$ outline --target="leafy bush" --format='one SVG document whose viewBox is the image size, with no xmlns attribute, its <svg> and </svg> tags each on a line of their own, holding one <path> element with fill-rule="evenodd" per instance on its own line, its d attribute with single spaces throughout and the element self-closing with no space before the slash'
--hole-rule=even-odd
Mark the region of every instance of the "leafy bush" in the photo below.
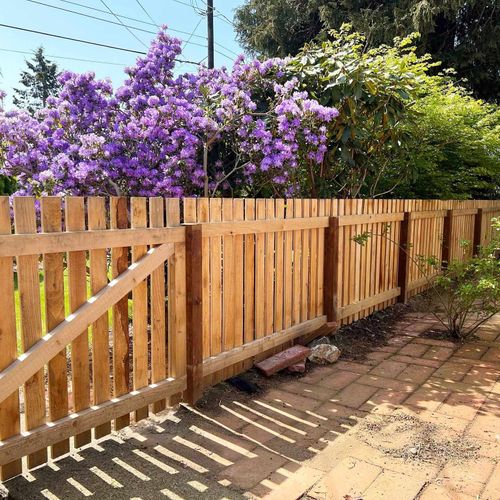
<svg viewBox="0 0 500 500">
<path fill-rule="evenodd" d="M 330 124 L 328 132 L 328 153 L 321 165 L 304 166 L 302 181 L 304 193 L 319 196 L 355 197 L 380 193 L 378 185 L 386 174 L 390 159 L 408 137 L 404 123 L 416 117 L 413 107 L 418 91 L 432 65 L 428 56 L 417 57 L 414 44 L 415 35 L 402 39 L 396 39 L 393 46 L 384 46 L 365 51 L 365 36 L 352 32 L 350 26 L 346 25 L 339 31 L 330 31 L 328 41 L 306 45 L 298 55 L 290 60 L 286 68 L 290 75 L 297 77 L 304 88 L 323 105 L 336 107 L 339 111 L 339 118 Z M 401 173 L 404 179 L 407 171 L 405 167 Z M 398 183 L 392 177 L 391 182 Z"/>
<path fill-rule="evenodd" d="M 471 336 L 482 324 L 500 311 L 500 259 L 497 258 L 495 250 L 500 247 L 500 219 L 494 219 L 493 224 L 494 237 L 489 245 L 479 249 L 479 254 L 471 259 L 462 261 L 456 260 L 449 262 L 443 272 L 435 278 L 429 291 L 425 296 L 424 302 L 439 320 L 451 337 L 464 340 Z"/>
<path fill-rule="evenodd" d="M 345 24 L 340 31 L 329 31 L 327 41 L 307 44 L 297 56 L 289 60 L 285 70 L 299 79 L 304 89 L 325 106 L 335 106 L 339 111 L 339 117 L 328 127 L 328 152 L 321 164 L 303 165 L 302 190 L 304 195 L 317 196 L 363 197 L 386 196 L 413 198 L 488 198 L 500 196 L 500 111 L 498 107 L 473 98 L 453 80 L 454 71 L 436 74 L 440 62 L 433 62 L 429 56 L 418 56 L 416 50 L 417 33 L 402 39 L 396 38 L 393 44 L 366 50 L 366 38 Z"/>
<path fill-rule="evenodd" d="M 500 219 L 492 219 L 492 239 L 489 245 L 479 248 L 477 255 L 469 259 L 455 259 L 450 262 L 442 262 L 435 256 L 418 255 L 412 258 L 407 248 L 402 248 L 390 235 L 390 225 L 388 224 L 377 234 L 404 251 L 427 279 L 429 287 L 420 297 L 419 306 L 426 312 L 431 312 L 437 319 L 451 338 L 464 340 L 471 336 L 482 324 L 500 311 L 500 260 L 497 254 L 500 244 Z M 353 241 L 362 246 L 375 234 L 368 231 L 353 236 Z M 470 241 L 464 240 L 460 242 L 466 256 Z"/>
<path fill-rule="evenodd" d="M 424 79 L 413 109 L 418 119 L 404 122 L 405 140 L 388 169 L 389 175 L 382 181 L 387 190 L 400 178 L 400 173 L 405 164 L 410 167 L 407 178 L 395 188 L 394 195 L 400 197 L 455 199 L 499 198 L 500 194 L 500 110 L 497 106 L 485 103 L 470 96 L 464 90 L 441 77 L 430 77 Z"/>
<path fill-rule="evenodd" d="M 0 174 L 0 195 L 9 195 L 15 192 L 17 186 L 17 182 L 13 178 L 3 175 Z"/>
</svg>

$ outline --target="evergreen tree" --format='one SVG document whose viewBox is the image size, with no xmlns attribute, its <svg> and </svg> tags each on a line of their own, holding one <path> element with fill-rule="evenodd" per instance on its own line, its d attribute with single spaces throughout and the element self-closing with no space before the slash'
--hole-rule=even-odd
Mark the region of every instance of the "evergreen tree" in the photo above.
<svg viewBox="0 0 500 500">
<path fill-rule="evenodd" d="M 31 61 L 25 60 L 28 69 L 21 72 L 20 83 L 23 87 L 14 90 L 13 102 L 15 106 L 28 111 L 32 115 L 38 110 L 46 106 L 47 97 L 57 95 L 60 89 L 60 85 L 57 79 L 59 73 L 57 64 L 52 62 L 45 57 L 43 47 L 39 47 L 35 53 Z"/>
<path fill-rule="evenodd" d="M 368 47 L 376 47 L 384 43 L 391 45 L 394 37 L 407 35 L 413 32 L 420 32 L 421 37 L 418 43 L 419 54 L 430 53 L 434 59 L 442 61 L 445 66 L 455 68 L 458 77 L 480 98 L 500 101 L 500 4 L 498 0 L 279 0 L 246 0 L 235 12 L 235 23 L 239 41 L 248 52 L 269 57 L 295 55 L 304 44 L 316 38 L 326 37 L 328 30 L 340 28 L 343 23 L 351 23 L 355 31 L 365 34 Z"/>
</svg>

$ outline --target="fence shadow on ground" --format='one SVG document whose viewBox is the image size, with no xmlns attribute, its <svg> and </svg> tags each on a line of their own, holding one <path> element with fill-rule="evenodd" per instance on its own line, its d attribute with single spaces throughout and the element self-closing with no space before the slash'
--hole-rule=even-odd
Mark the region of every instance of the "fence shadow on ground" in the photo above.
<svg viewBox="0 0 500 500">
<path fill-rule="evenodd" d="M 262 391 L 252 395 L 242 393 L 227 384 L 219 384 L 207 391 L 197 407 L 181 406 L 175 411 L 165 412 L 105 438 L 71 455 L 4 483 L 12 499 L 34 498 L 69 499 L 85 497 L 152 499 L 166 497 L 174 500 L 196 498 L 242 498 L 246 491 L 261 497 L 281 487 L 292 478 L 300 477 L 310 488 L 318 475 L 335 466 L 331 459 L 325 462 L 325 448 L 338 444 L 338 460 L 342 460 L 342 438 L 360 444 L 362 449 L 374 444 L 359 437 L 359 429 L 370 429 L 381 433 L 395 425 L 393 418 L 396 411 L 436 426 L 436 432 L 445 432 L 448 439 L 469 439 L 487 448 L 494 437 L 488 429 L 496 409 L 491 394 L 499 375 L 497 367 L 498 348 L 493 342 L 500 330 L 498 321 L 484 326 L 476 340 L 462 346 L 420 337 L 420 331 L 430 326 L 425 322 L 415 329 L 415 319 L 401 323 L 399 331 L 385 346 L 379 347 L 360 362 L 340 361 L 333 366 L 315 367 L 303 377 L 280 376 L 262 382 Z M 392 456 L 391 460 L 406 468 L 415 466 L 404 459 Z M 382 447 L 372 451 L 380 456 Z"/>
</svg>

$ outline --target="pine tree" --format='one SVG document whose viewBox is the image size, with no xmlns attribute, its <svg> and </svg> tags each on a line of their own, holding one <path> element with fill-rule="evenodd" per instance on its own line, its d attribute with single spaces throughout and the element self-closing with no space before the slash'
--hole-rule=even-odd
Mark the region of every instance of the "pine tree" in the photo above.
<svg viewBox="0 0 500 500">
<path fill-rule="evenodd" d="M 58 95 L 60 85 L 57 79 L 59 73 L 57 64 L 52 62 L 45 57 L 43 47 L 39 47 L 35 53 L 31 61 L 25 60 L 28 69 L 21 72 L 20 83 L 23 87 L 18 89 L 14 89 L 13 102 L 15 106 L 28 111 L 32 115 L 38 110 L 45 107 L 48 96 Z"/>
</svg>

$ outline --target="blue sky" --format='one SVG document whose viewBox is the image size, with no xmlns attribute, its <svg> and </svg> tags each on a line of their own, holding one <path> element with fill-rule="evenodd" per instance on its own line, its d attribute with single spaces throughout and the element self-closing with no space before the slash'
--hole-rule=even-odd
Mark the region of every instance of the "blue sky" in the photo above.
<svg viewBox="0 0 500 500">
<path fill-rule="evenodd" d="M 99 0 L 74 0 L 70 1 L 54 0 L 0 0 L 0 23 L 142 51 L 147 49 L 122 26 L 108 23 L 48 7 L 50 5 L 118 22 L 112 14 L 90 10 L 86 6 L 105 11 L 107 5 L 114 13 L 133 18 L 144 22 L 120 18 L 125 24 L 154 32 L 156 28 L 136 0 L 104 0 L 105 5 Z M 83 44 L 0 27 L 0 88 L 8 93 L 5 106 L 10 107 L 13 88 L 18 86 L 20 72 L 25 66 L 24 60 L 32 56 L 20 52 L 31 52 L 39 46 L 43 46 L 47 55 L 57 62 L 60 68 L 77 72 L 94 71 L 99 78 L 110 77 L 115 87 L 119 86 L 124 79 L 123 68 L 134 63 L 136 54 Z M 195 6 L 204 9 L 205 0 L 141 0 L 139 1 L 157 25 L 166 24 L 172 28 L 186 33 L 172 32 L 169 33 L 187 41 L 192 33 L 189 44 L 185 44 L 182 57 L 192 61 L 200 61 L 206 57 L 206 19 Z M 223 16 L 232 21 L 234 8 L 242 4 L 244 0 L 213 0 L 216 9 L 215 26 L 216 55 L 215 66 L 231 66 L 234 58 L 243 51 L 236 41 L 233 27 Z M 133 30 L 134 34 L 147 46 L 155 34 Z M 176 71 L 185 72 L 195 67 L 184 63 Z M 80 61 L 63 58 L 84 59 L 94 62 Z"/>
</svg>

